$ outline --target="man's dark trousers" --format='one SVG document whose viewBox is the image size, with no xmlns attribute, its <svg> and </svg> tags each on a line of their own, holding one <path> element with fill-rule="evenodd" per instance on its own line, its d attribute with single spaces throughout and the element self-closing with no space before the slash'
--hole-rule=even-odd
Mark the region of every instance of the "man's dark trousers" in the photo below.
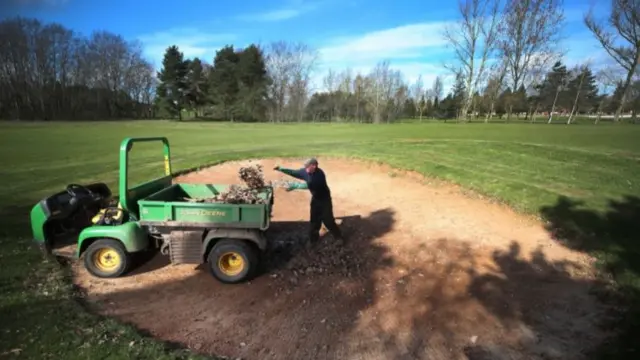
<svg viewBox="0 0 640 360">
<path fill-rule="evenodd" d="M 321 199 L 312 198 L 311 202 L 309 238 L 312 243 L 319 241 L 319 232 L 323 223 L 329 231 L 330 231 L 334 238 L 338 239 L 342 239 L 342 235 L 341 231 L 337 225 L 333 213 L 332 200 L 330 197 Z"/>
</svg>

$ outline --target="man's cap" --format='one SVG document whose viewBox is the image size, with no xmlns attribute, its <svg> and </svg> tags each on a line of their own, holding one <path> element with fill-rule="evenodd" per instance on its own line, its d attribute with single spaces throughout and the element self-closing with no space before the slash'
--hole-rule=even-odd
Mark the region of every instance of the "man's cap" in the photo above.
<svg viewBox="0 0 640 360">
<path fill-rule="evenodd" d="M 304 166 L 306 167 L 310 165 L 318 165 L 318 162 L 316 158 L 312 157 L 311 157 L 304 162 Z"/>
</svg>

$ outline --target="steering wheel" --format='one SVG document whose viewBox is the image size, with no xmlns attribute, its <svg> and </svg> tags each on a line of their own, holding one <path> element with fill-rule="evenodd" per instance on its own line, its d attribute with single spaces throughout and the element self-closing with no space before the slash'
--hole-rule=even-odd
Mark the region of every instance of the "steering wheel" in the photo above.
<svg viewBox="0 0 640 360">
<path fill-rule="evenodd" d="M 77 198 L 89 196 L 87 197 L 95 197 L 94 193 L 86 187 L 78 184 L 69 184 L 66 188 L 67 193 L 69 193 L 72 197 Z"/>
</svg>

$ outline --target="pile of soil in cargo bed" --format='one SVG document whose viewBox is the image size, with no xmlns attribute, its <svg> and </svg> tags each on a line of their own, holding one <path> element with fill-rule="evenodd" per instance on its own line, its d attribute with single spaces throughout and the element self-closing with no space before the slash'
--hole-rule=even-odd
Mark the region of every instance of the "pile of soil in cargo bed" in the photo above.
<svg viewBox="0 0 640 360">
<path fill-rule="evenodd" d="M 243 285 L 220 285 L 204 268 L 189 265 L 169 266 L 165 257 L 155 257 L 125 278 L 106 280 L 90 277 L 79 264 L 74 265 L 76 280 L 103 313 L 129 322 L 161 339 L 181 343 L 197 352 L 246 359 L 381 359 L 580 358 L 580 352 L 602 337 L 595 323 L 603 310 L 589 290 L 593 282 L 588 259 L 554 242 L 543 226 L 502 206 L 466 196 L 453 186 L 428 183 L 415 174 L 402 174 L 384 166 L 342 160 L 320 159 L 320 167 L 325 170 L 333 195 L 335 216 L 350 240 L 343 246 L 326 234 L 318 244 L 305 245 L 309 207 L 309 192 L 276 190 L 273 223 L 267 234 L 274 246 L 269 250 L 261 276 Z M 244 161 L 224 164 L 179 177 L 178 182 L 237 183 L 237 170 Z M 285 175 L 269 170 L 276 164 L 298 167 L 299 161 L 274 159 L 261 160 L 268 180 L 285 179 Z"/>
</svg>

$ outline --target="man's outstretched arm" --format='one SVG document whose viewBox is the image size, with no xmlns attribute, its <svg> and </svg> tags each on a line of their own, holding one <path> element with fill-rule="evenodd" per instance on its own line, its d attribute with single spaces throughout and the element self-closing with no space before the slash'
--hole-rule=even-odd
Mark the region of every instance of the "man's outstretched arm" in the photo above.
<svg viewBox="0 0 640 360">
<path fill-rule="evenodd" d="M 284 168 L 278 165 L 279 166 L 274 167 L 274 170 L 276 170 L 300 180 L 304 180 L 300 172 L 304 170 L 302 169 L 292 169 Z"/>
</svg>

